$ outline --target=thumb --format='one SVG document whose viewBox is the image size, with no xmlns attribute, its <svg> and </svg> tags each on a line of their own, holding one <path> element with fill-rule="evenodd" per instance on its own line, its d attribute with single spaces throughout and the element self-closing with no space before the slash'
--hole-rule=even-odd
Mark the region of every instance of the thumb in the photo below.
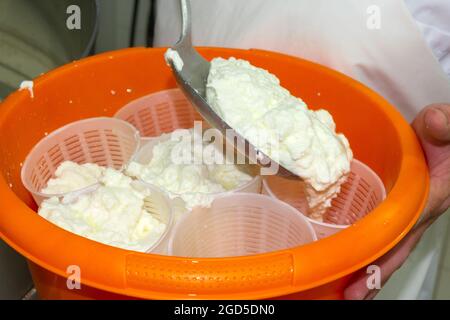
<svg viewBox="0 0 450 320">
<path fill-rule="evenodd" d="M 430 194 L 428 203 L 424 213 L 425 216 L 431 216 L 439 214 L 445 211 L 450 203 L 450 104 L 435 104 L 427 107 L 417 116 L 413 123 L 414 129 L 420 141 L 426 157 L 430 174 Z"/>
<path fill-rule="evenodd" d="M 421 140 L 431 144 L 436 145 L 444 144 L 450 142 L 450 104 L 435 104 L 427 107 L 420 113 L 413 123 L 413 126 L 417 134 Z"/>
</svg>

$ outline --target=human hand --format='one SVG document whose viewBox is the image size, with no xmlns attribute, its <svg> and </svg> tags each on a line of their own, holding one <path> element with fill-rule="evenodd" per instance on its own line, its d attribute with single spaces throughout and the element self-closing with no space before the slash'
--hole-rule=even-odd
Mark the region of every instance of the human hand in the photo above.
<svg viewBox="0 0 450 320">
<path fill-rule="evenodd" d="M 416 118 L 413 123 L 413 127 L 420 141 L 426 157 L 429 169 L 430 179 L 430 192 L 428 201 L 423 213 L 420 221 L 402 241 L 386 254 L 372 264 L 379 266 L 381 273 L 381 281 L 383 285 L 392 275 L 396 270 L 400 268 L 416 245 L 419 241 L 426 230 L 439 216 L 449 208 L 450 202 L 450 104 L 438 104 L 426 107 Z M 345 298 L 354 300 L 367 299 L 373 299 L 380 290 L 369 290 L 367 286 L 367 279 L 370 275 L 367 274 L 365 270 L 360 270 L 352 280 L 344 293 Z"/>
</svg>

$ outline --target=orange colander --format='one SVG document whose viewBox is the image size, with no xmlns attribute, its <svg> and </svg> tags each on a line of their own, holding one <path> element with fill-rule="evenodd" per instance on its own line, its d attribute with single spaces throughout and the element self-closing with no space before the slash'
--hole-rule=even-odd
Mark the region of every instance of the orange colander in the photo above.
<svg viewBox="0 0 450 320">
<path fill-rule="evenodd" d="M 20 180 L 21 164 L 31 149 L 46 133 L 74 121 L 91 117 L 111 116 L 127 103 L 151 93 L 177 87 L 163 56 L 165 49 L 137 48 L 108 53 L 75 62 L 44 75 L 35 81 L 34 99 L 25 91 L 13 93 L 0 107 L 0 237 L 28 259 L 35 284 L 42 298 L 190 298 L 237 299 L 270 298 L 342 298 L 343 290 L 353 272 L 370 264 L 400 241 L 416 222 L 426 202 L 429 185 L 426 163 L 419 144 L 412 129 L 395 108 L 374 92 L 357 82 L 335 71 L 301 59 L 267 51 L 206 48 L 199 50 L 208 59 L 218 56 L 243 58 L 255 65 L 269 70 L 280 78 L 282 85 L 304 100 L 313 108 L 324 108 L 330 111 L 338 126 L 338 130 L 348 137 L 356 158 L 369 166 L 383 182 L 387 195 L 383 202 L 355 224 L 336 234 L 316 242 L 295 248 L 251 256 L 226 258 L 185 258 L 136 253 L 111 247 L 85 239 L 65 231 L 46 221 L 35 213 L 36 205 Z M 81 290 L 68 290 L 66 280 L 75 264 L 81 271 Z"/>
</svg>

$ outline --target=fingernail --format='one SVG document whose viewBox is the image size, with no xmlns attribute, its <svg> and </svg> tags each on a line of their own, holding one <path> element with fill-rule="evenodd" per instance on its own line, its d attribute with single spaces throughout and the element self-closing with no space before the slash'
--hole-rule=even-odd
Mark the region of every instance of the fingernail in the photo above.
<svg viewBox="0 0 450 320">
<path fill-rule="evenodd" d="M 424 120 L 425 132 L 427 136 L 433 139 L 437 142 L 441 143 L 446 142 L 444 143 L 450 142 L 450 128 L 448 116 L 445 111 L 438 107 L 430 107 L 426 112 L 424 116 Z"/>
<path fill-rule="evenodd" d="M 425 117 L 425 124 L 427 129 L 431 127 L 439 126 L 439 124 L 443 124 L 445 128 L 449 126 L 449 120 L 446 114 L 440 109 L 436 107 L 432 107 L 426 112 Z"/>
</svg>

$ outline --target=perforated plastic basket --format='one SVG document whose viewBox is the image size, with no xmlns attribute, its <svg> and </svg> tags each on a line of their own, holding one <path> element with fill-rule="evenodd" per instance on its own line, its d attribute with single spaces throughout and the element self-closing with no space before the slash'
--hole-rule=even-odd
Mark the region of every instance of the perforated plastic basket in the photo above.
<svg viewBox="0 0 450 320">
<path fill-rule="evenodd" d="M 169 237 L 172 231 L 174 223 L 174 212 L 171 204 L 169 200 L 163 191 L 153 186 L 148 185 L 138 181 L 133 181 L 135 188 L 139 188 L 140 190 L 147 189 L 151 192 L 150 193 L 145 202 L 144 208 L 158 220 L 166 225 L 166 228 L 160 238 L 150 246 L 146 252 L 148 253 L 163 254 L 167 254 Z M 148 239 L 144 239 L 143 241 L 148 241 Z"/>
<path fill-rule="evenodd" d="M 40 141 L 30 152 L 24 161 L 21 173 L 22 182 L 32 195 L 38 206 L 45 199 L 55 196 L 59 197 L 64 194 L 45 194 L 40 191 L 47 186 L 48 179 L 53 178 L 56 170 L 63 161 L 71 161 L 79 164 L 94 163 L 101 166 L 114 168 L 118 170 L 123 169 L 139 150 L 140 138 L 138 131 L 130 124 L 122 120 L 111 118 L 92 118 L 71 123 L 51 133 Z M 97 184 L 85 187 L 81 190 L 71 190 L 75 193 L 92 190 Z"/>
<path fill-rule="evenodd" d="M 143 140 L 147 141 L 160 136 L 164 133 L 170 133 L 177 129 L 187 129 L 192 128 L 195 121 L 202 121 L 201 116 L 195 110 L 179 89 L 169 89 L 150 94 L 133 101 L 129 103 L 118 111 L 115 115 L 116 118 L 121 119 L 130 123 L 138 129 Z"/>
<path fill-rule="evenodd" d="M 317 221 L 308 217 L 314 228 L 319 239 L 327 237 L 346 228 L 350 225 L 355 223 L 377 207 L 386 198 L 386 192 L 383 184 L 381 180 L 368 166 L 357 160 L 353 160 L 351 164 L 351 171 L 347 181 L 341 187 L 341 191 L 336 198 L 332 200 L 332 205 L 326 212 L 323 217 L 323 222 Z M 275 176 L 266 176 L 263 182 L 263 193 L 288 203 L 307 216 L 308 216 L 308 205 L 304 191 L 304 188 L 300 182 Z"/>
<path fill-rule="evenodd" d="M 303 245 L 312 242 L 317 239 L 313 228 L 306 218 L 292 207 L 283 202 L 264 195 L 237 193 L 216 198 L 210 208 L 196 208 L 190 213 L 184 216 L 177 224 L 173 231 L 169 244 L 169 254 L 185 257 L 227 257 L 252 255 L 290 248 Z"/>
</svg>

